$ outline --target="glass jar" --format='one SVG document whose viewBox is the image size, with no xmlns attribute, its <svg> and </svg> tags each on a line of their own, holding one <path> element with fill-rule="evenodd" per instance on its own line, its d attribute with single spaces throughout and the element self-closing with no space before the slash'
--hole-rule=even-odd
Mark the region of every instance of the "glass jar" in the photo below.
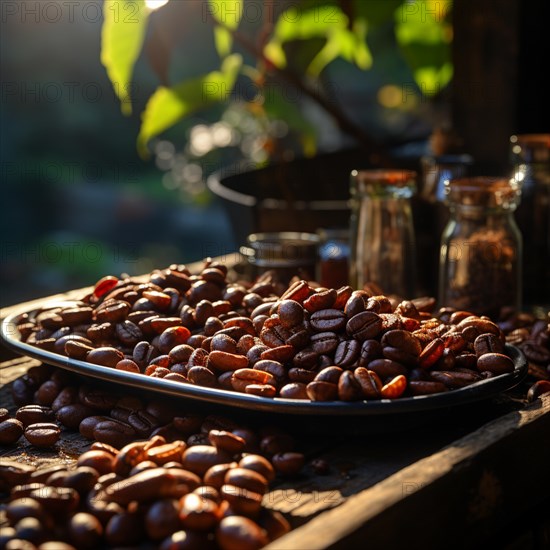
<svg viewBox="0 0 550 550">
<path fill-rule="evenodd" d="M 349 284 L 349 258 L 350 254 L 349 239 L 349 228 L 344 229 L 330 228 L 320 228 L 317 232 L 320 239 L 318 254 L 318 279 L 319 283 L 322 287 L 338 289 Z"/>
<path fill-rule="evenodd" d="M 278 282 L 287 285 L 294 276 L 306 280 L 314 280 L 317 269 L 317 258 L 319 242 L 319 236 L 313 233 L 297 232 L 266 232 L 264 233 L 254 233 L 247 236 L 247 245 L 240 248 L 240 252 L 244 255 L 250 267 L 250 278 L 255 279 L 269 270 Z"/>
<path fill-rule="evenodd" d="M 448 221 L 449 216 L 448 207 L 444 204 L 445 196 L 445 182 L 454 179 L 469 176 L 474 157 L 467 154 L 444 154 L 442 155 L 426 155 L 420 158 L 421 168 L 421 175 L 418 194 L 413 200 L 413 212 L 418 256 L 421 260 L 418 266 L 418 279 L 419 291 L 424 294 L 436 296 L 438 283 L 438 269 L 440 242 L 440 236 Z"/>
<path fill-rule="evenodd" d="M 523 305 L 544 320 L 550 308 L 550 134 L 524 134 L 511 136 L 510 140 L 513 169 L 513 177 L 521 189 L 521 202 L 516 211 L 515 217 L 523 237 L 524 246 L 523 265 Z"/>
<path fill-rule="evenodd" d="M 416 252 L 411 203 L 411 198 L 416 190 L 416 172 L 408 170 L 382 170 L 359 170 L 351 174 L 355 188 L 355 217 L 352 216 L 352 226 L 350 232 L 350 238 L 355 255 L 356 289 L 372 283 L 381 288 L 384 293 L 409 298 L 414 297 L 416 286 Z"/>
<path fill-rule="evenodd" d="M 519 310 L 521 303 L 521 273 L 522 239 L 513 214 L 518 204 L 520 195 L 518 185 L 511 179 L 484 177 L 452 179 L 446 184 L 446 198 L 450 211 L 450 219 L 443 232 L 441 240 L 439 277 L 439 301 L 441 306 L 447 306 L 498 319 L 502 307 L 512 307 Z"/>
</svg>

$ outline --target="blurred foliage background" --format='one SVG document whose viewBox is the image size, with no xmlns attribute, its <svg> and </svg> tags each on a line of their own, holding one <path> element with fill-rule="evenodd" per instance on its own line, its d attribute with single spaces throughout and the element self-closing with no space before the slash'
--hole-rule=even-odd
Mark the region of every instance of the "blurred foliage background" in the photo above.
<svg viewBox="0 0 550 550">
<path fill-rule="evenodd" d="M 184 263 L 236 250 L 224 211 L 205 186 L 205 179 L 214 171 L 245 158 L 252 167 L 356 146 L 361 137 L 378 146 L 412 148 L 407 154 L 420 155 L 427 151 L 427 139 L 435 126 L 445 125 L 448 117 L 448 83 L 452 83 L 450 1 L 356 0 L 313 1 L 205 0 L 84 0 L 80 2 L 7 0 L 1 4 L 1 131 L 0 153 L 2 186 L 0 306 L 89 284 L 105 274 L 137 274 L 175 262 Z M 337 117 L 350 121 L 361 135 L 344 130 Z"/>
</svg>

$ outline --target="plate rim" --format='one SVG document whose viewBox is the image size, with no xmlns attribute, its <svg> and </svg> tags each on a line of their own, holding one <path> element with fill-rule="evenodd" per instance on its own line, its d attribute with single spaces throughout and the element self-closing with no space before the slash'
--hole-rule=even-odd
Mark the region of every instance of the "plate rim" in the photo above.
<svg viewBox="0 0 550 550">
<path fill-rule="evenodd" d="M 272 398 L 257 396 L 234 391 L 207 387 L 150 377 L 143 374 L 123 371 L 75 359 L 39 348 L 21 341 L 15 320 L 23 314 L 34 314 L 41 309 L 57 307 L 61 305 L 73 305 L 79 300 L 54 300 L 45 302 L 30 309 L 17 309 L 2 320 L 0 328 L 0 338 L 6 347 L 18 353 L 78 374 L 143 390 L 150 390 L 175 397 L 242 409 L 282 414 L 315 415 L 344 415 L 373 416 L 421 412 L 452 407 L 486 399 L 517 386 L 528 374 L 528 366 L 526 358 L 517 346 L 506 344 L 507 353 L 514 363 L 514 371 L 479 381 L 465 387 L 435 394 L 391 399 L 346 402 L 340 401 L 316 402 L 276 397 Z"/>
</svg>

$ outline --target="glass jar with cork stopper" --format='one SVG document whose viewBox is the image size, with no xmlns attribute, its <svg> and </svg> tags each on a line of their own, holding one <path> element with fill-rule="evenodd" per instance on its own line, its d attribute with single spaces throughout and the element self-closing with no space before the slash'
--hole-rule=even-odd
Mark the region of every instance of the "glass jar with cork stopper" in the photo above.
<svg viewBox="0 0 550 550">
<path fill-rule="evenodd" d="M 522 238 L 513 215 L 519 201 L 520 193 L 517 183 L 512 179 L 485 177 L 451 179 L 446 185 L 446 199 L 450 212 L 450 218 L 443 232 L 441 241 L 439 275 L 439 305 L 453 307 L 480 315 L 487 315 L 498 318 L 502 307 L 512 307 L 519 311 L 521 305 L 522 249 Z"/>
</svg>

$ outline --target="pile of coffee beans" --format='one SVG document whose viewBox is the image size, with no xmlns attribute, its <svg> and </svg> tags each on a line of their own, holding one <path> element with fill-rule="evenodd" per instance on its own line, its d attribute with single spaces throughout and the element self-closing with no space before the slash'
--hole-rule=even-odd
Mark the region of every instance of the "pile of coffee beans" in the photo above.
<svg viewBox="0 0 550 550">
<path fill-rule="evenodd" d="M 336 289 L 323 288 L 299 279 L 283 290 L 266 276 L 252 283 L 227 281 L 227 268 L 222 264 L 206 260 L 200 274 L 192 275 L 186 267 L 173 265 L 166 269 L 152 271 L 145 282 L 110 276 L 101 279 L 91 293 L 75 304 L 40 311 L 36 316 L 22 315 L 17 326 L 23 340 L 37 347 L 103 366 L 180 383 L 225 389 L 265 397 L 278 397 L 316 401 L 389 399 L 437 393 L 464 387 L 485 378 L 513 371 L 514 363 L 505 353 L 505 336 L 501 328 L 489 318 L 447 308 L 435 310 L 435 300 L 429 297 L 403 301 L 346 286 Z"/>
<path fill-rule="evenodd" d="M 260 548 L 289 531 L 291 527 L 283 516 L 262 506 L 262 498 L 274 480 L 292 478 L 301 473 L 305 462 L 304 454 L 296 451 L 294 438 L 277 426 L 250 427 L 225 416 L 184 411 L 169 400 L 150 400 L 134 395 L 123 395 L 82 380 L 78 375 L 46 365 L 32 367 L 12 384 L 12 398 L 18 408 L 13 419 L 7 409 L 0 410 L 0 438 L 12 429 L 3 425 L 21 423 L 18 439 L 26 425 L 25 436 L 33 446 L 55 445 L 61 430 L 76 431 L 92 441 L 90 448 L 79 456 L 75 465 L 58 464 L 40 469 L 11 460 L 0 460 L 0 495 L 6 497 L 5 516 L 10 526 L 0 528 L 0 548 L 52 550 L 138 546 L 146 548 L 192 548 L 203 549 Z M 44 426 L 55 430 L 56 438 L 46 438 Z M 2 444 L 16 443 L 15 435 L 9 442 L 6 435 Z M 314 472 L 322 467 L 312 465 Z"/>
<path fill-rule="evenodd" d="M 277 468 L 295 470 L 295 464 L 289 459 L 280 464 L 261 455 L 246 451 L 248 442 L 237 434 L 223 430 L 209 430 L 207 443 L 189 446 L 182 440 L 168 442 L 160 434 L 146 440 L 129 443 L 119 450 L 105 443 L 95 443 L 79 457 L 75 468 L 58 465 L 39 469 L 12 461 L 0 460 L 0 489 L 10 491 L 5 513 L 9 526 L 0 530 L 0 544 L 2 548 L 37 548 L 41 550 L 87 549 L 128 547 L 206 549 L 258 549 L 288 532 L 291 527 L 283 515 L 262 506 L 262 499 L 276 475 Z"/>
<path fill-rule="evenodd" d="M 509 309 L 502 309 L 498 324 L 505 335 L 506 342 L 519 348 L 523 353 L 528 362 L 528 382 L 532 384 L 527 393 L 527 400 L 532 401 L 544 393 L 550 392 L 550 311 L 544 320 L 530 313 L 524 312 L 519 312 Z"/>
</svg>

